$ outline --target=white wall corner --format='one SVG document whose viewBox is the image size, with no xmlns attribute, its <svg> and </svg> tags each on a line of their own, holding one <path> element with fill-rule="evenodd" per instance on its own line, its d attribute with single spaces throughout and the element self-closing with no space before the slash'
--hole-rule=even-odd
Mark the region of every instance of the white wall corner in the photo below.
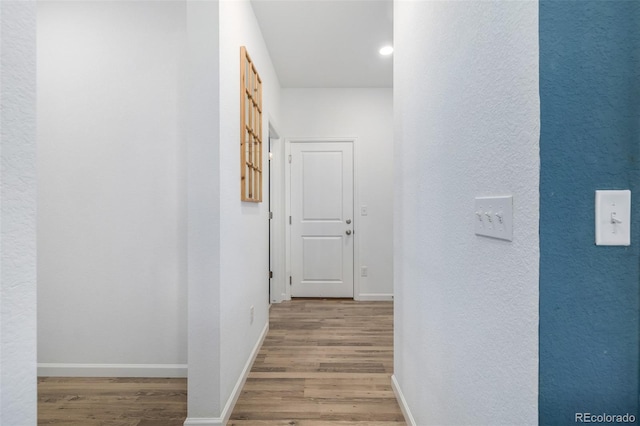
<svg viewBox="0 0 640 426">
<path fill-rule="evenodd" d="M 188 420 L 187 424 L 221 424 L 216 422 L 221 411 L 220 402 L 220 348 L 221 344 L 220 329 L 220 254 L 220 100 L 219 2 L 186 2 L 187 12 L 187 77 L 184 82 L 187 135 L 187 195 L 188 241 L 187 245 L 188 293 Z"/>
<path fill-rule="evenodd" d="M 256 358 L 268 333 L 269 327 L 269 323 L 267 322 L 264 327 L 239 377 L 228 400 L 223 409 L 221 416 L 223 420 L 223 424 L 227 424 L 237 401 L 241 393 Z"/>
<path fill-rule="evenodd" d="M 399 384 L 395 375 L 395 374 L 391 376 L 391 382 L 392 388 L 402 412 L 406 421 L 407 425 L 412 426 L 418 426 L 412 415 L 410 409 L 406 400 L 405 399 Z"/>
<path fill-rule="evenodd" d="M 257 342 L 256 343 L 244 367 L 240 376 L 237 381 L 231 394 L 227 401 L 219 418 L 187 418 L 184 423 L 184 426 L 209 426 L 226 425 L 229 420 L 238 399 L 251 370 L 253 364 L 268 333 L 269 327 L 268 322 L 264 327 Z"/>
</svg>

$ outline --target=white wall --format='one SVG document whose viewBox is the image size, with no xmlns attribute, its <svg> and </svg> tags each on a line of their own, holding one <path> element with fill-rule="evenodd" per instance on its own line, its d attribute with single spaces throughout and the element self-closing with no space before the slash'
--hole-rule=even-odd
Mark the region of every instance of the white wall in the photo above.
<svg viewBox="0 0 640 426">
<path fill-rule="evenodd" d="M 58 364 L 165 364 L 179 367 L 186 361 L 187 309 L 185 297 L 189 288 L 189 410 L 187 424 L 223 424 L 246 368 L 268 325 L 268 202 L 257 204 L 240 202 L 239 134 L 239 47 L 246 45 L 264 81 L 264 136 L 266 141 L 270 117 L 277 128 L 280 88 L 249 1 L 209 2 L 69 2 L 41 3 L 39 11 L 40 159 L 39 266 L 41 273 L 40 362 Z M 249 315 L 251 305 L 255 308 L 253 324 Z"/>
<path fill-rule="evenodd" d="M 268 196 L 266 186 L 267 180 L 263 178 L 263 203 L 240 202 L 240 169 L 239 165 L 240 145 L 240 103 L 239 81 L 240 47 L 245 45 L 263 81 L 263 163 L 266 174 L 268 125 L 270 116 L 277 129 L 280 105 L 280 86 L 249 0 L 220 2 L 220 202 L 221 280 L 221 316 L 220 320 L 221 338 L 221 398 L 225 404 L 268 322 L 269 291 L 268 270 Z M 255 308 L 254 323 L 250 323 L 250 306 Z"/>
<path fill-rule="evenodd" d="M 196 424 L 203 425 L 203 419 L 210 419 L 210 424 L 221 424 L 220 379 L 220 307 L 222 303 L 220 291 L 220 146 L 219 61 L 219 4 L 214 1 L 187 1 L 187 77 L 184 82 L 186 95 L 184 109 L 187 125 L 188 165 L 188 323 L 188 419 L 185 425 L 196 419 Z"/>
<path fill-rule="evenodd" d="M 394 72 L 395 170 L 395 376 L 417 425 L 461 425 L 538 424 L 538 241 L 539 123 L 538 73 L 538 2 L 395 2 Z M 474 196 L 512 194 L 514 198 L 514 234 L 513 243 L 474 236 Z"/>
<path fill-rule="evenodd" d="M 284 120 L 284 137 L 357 137 L 357 179 L 356 183 L 360 204 L 368 207 L 368 216 L 360 216 L 360 206 L 355 206 L 356 215 L 354 222 L 359 240 L 360 264 L 354 266 L 360 283 L 356 299 L 391 299 L 393 292 L 393 196 L 393 93 L 390 89 L 283 89 L 282 109 Z M 368 266 L 368 277 L 359 277 L 361 266 Z"/>
<path fill-rule="evenodd" d="M 180 113 L 186 14 L 184 2 L 68 2 L 41 2 L 38 7 L 38 183 L 39 363 L 54 364 L 43 372 L 55 375 L 58 364 L 142 365 L 161 364 L 173 367 L 158 374 L 185 374 L 187 336 L 186 331 L 186 151 Z M 78 374 L 111 374 L 105 371 L 81 369 Z M 138 374 L 153 375 L 148 369 Z M 63 374 L 74 374 L 68 370 L 58 370 Z"/>
<path fill-rule="evenodd" d="M 1 1 L 0 6 L 0 160 L 1 164 L 0 183 L 0 425 L 36 425 L 37 410 L 36 401 L 36 154 L 36 13 L 35 1 Z"/>
</svg>

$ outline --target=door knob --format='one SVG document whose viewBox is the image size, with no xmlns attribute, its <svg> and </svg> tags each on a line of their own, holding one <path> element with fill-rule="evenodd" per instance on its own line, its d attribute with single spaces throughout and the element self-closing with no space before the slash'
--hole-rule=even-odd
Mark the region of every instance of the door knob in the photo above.
<svg viewBox="0 0 640 426">
<path fill-rule="evenodd" d="M 349 235 L 351 235 L 352 231 L 350 230 L 346 230 L 346 234 Z"/>
<path fill-rule="evenodd" d="M 346 222 L 346 224 L 351 224 L 351 219 L 347 219 Z"/>
</svg>

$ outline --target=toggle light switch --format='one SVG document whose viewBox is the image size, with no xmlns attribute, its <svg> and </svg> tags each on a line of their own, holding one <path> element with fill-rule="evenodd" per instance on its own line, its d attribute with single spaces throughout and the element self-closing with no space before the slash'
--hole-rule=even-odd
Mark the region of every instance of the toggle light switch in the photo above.
<svg viewBox="0 0 640 426">
<path fill-rule="evenodd" d="M 474 225 L 476 235 L 490 237 L 509 241 L 513 240 L 513 196 L 499 196 L 497 197 L 479 197 L 475 198 L 475 206 L 474 213 L 476 217 Z"/>
<path fill-rule="evenodd" d="M 596 245 L 617 246 L 630 246 L 630 218 L 631 194 L 630 190 L 596 190 L 595 199 L 595 239 Z"/>
</svg>

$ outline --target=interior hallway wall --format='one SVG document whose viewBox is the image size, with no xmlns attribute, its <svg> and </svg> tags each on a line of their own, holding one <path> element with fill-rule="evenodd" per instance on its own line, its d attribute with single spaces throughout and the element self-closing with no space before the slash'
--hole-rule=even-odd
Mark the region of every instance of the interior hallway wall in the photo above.
<svg viewBox="0 0 640 426">
<path fill-rule="evenodd" d="M 562 425 L 574 423 L 576 413 L 639 415 L 639 389 L 640 281 L 640 64 L 640 3 L 621 1 L 606 2 L 594 1 L 572 2 L 540 1 L 540 83 L 541 105 L 540 248 L 540 423 L 547 425 Z M 594 191 L 599 189 L 631 189 L 631 245 L 627 247 L 594 246 Z"/>
<path fill-rule="evenodd" d="M 395 194 L 394 230 L 395 324 L 395 378 L 417 425 L 504 424 L 533 425 L 538 424 L 538 296 L 539 262 L 538 213 L 539 193 L 538 2 L 422 2 L 401 1 L 395 2 L 394 39 Z M 474 196 L 513 195 L 514 227 L 512 243 L 474 235 Z"/>
<path fill-rule="evenodd" d="M 255 347 L 267 326 L 269 301 L 268 256 L 269 243 L 268 194 L 266 177 L 268 148 L 269 119 L 278 130 L 280 111 L 280 85 L 249 0 L 220 1 L 220 245 L 222 249 L 220 259 L 221 271 L 220 286 L 221 308 L 220 325 L 221 399 L 223 406 L 227 403 Z M 263 82 L 263 203 L 240 202 L 241 171 L 239 165 L 240 147 L 240 46 L 245 46 Z M 250 312 L 251 305 L 255 309 L 252 323 Z"/>
<path fill-rule="evenodd" d="M 40 4 L 40 157 L 41 181 L 39 228 L 42 280 L 41 341 L 40 362 L 58 364 L 135 364 L 136 372 L 149 363 L 157 371 L 168 365 L 182 375 L 186 369 L 186 290 L 189 286 L 189 421 L 194 424 L 221 424 L 252 352 L 266 328 L 268 317 L 268 215 L 266 190 L 263 204 L 240 202 L 239 133 L 239 47 L 246 44 L 264 83 L 264 135 L 266 139 L 270 117 L 277 127 L 280 87 L 249 1 L 211 2 L 192 4 L 181 2 L 49 2 Z M 253 323 L 250 319 L 251 305 L 255 308 Z"/>
<path fill-rule="evenodd" d="M 360 277 L 360 292 L 354 296 L 359 299 L 391 299 L 393 295 L 393 206 L 390 201 L 393 197 L 393 92 L 391 88 L 325 89 L 297 89 L 289 88 L 282 91 L 282 114 L 286 121 L 284 127 L 285 137 L 357 137 L 357 168 L 358 180 L 355 184 L 359 193 L 360 205 L 367 205 L 367 216 L 360 215 L 360 206 L 354 206 L 355 217 L 354 222 L 359 238 L 360 265 L 355 265 L 355 273 L 360 275 L 360 266 L 368 266 L 368 277 Z"/>
<path fill-rule="evenodd" d="M 0 425 L 12 425 L 36 426 L 37 420 L 36 355 L 36 205 L 36 6 L 35 1 L 1 1 L 0 6 L 0 161 L 2 166 L 0 172 Z"/>
<path fill-rule="evenodd" d="M 184 2 L 67 2 L 40 2 L 38 6 L 38 264 L 39 284 L 38 338 L 39 362 L 49 366 L 40 371 L 47 374 L 185 375 L 187 358 L 186 253 L 186 147 L 181 122 L 180 97 L 186 22 Z M 59 369 L 97 363 L 95 368 Z M 133 364 L 144 369 L 128 368 L 125 364 Z"/>
<path fill-rule="evenodd" d="M 222 303 L 220 289 L 220 111 L 219 93 L 220 87 L 219 68 L 220 55 L 219 44 L 219 4 L 215 1 L 190 1 L 185 3 L 187 12 L 186 78 L 183 83 L 185 88 L 184 107 L 187 141 L 187 189 L 188 229 L 187 233 L 188 267 L 188 361 L 187 426 L 193 418 L 199 426 L 207 425 L 204 419 L 211 418 L 210 424 L 220 424 L 221 403 L 220 392 L 220 307 Z"/>
</svg>

